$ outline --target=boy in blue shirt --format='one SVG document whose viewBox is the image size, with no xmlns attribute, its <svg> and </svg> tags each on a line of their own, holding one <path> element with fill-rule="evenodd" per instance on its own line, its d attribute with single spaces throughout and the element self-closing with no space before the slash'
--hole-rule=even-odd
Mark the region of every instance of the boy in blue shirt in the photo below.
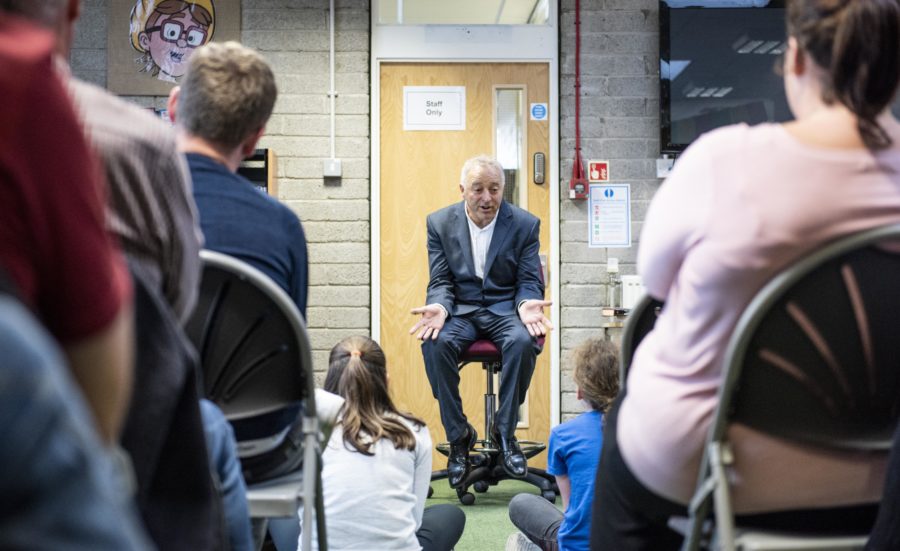
<svg viewBox="0 0 900 551">
<path fill-rule="evenodd" d="M 590 521 L 596 471 L 599 462 L 602 443 L 603 417 L 618 392 L 618 350 L 613 343 L 602 338 L 591 338 L 579 345 L 572 353 L 574 368 L 573 378 L 577 386 L 577 399 L 587 402 L 591 409 L 575 418 L 553 428 L 550 435 L 548 472 L 555 475 L 563 505 L 564 512 L 560 512 L 553 504 L 535 494 L 519 494 L 512 499 L 509 506 L 510 519 L 530 541 L 546 551 L 589 551 Z"/>
</svg>

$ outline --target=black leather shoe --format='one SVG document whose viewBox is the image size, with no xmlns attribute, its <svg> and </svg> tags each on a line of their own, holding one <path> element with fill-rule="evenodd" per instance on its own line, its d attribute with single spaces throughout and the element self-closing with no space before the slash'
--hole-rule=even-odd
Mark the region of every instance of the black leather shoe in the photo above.
<svg viewBox="0 0 900 551">
<path fill-rule="evenodd" d="M 526 458 L 519 445 L 515 436 L 507 437 L 501 435 L 495 428 L 491 431 L 494 442 L 500 449 L 500 462 L 505 472 L 510 476 L 516 478 L 522 478 L 526 476 L 528 471 Z"/>
<path fill-rule="evenodd" d="M 465 479 L 469 472 L 469 451 L 474 448 L 477 440 L 477 432 L 471 424 L 467 424 L 467 434 L 457 440 L 450 443 L 450 449 L 447 467 L 449 485 L 453 488 L 459 487 Z"/>
</svg>

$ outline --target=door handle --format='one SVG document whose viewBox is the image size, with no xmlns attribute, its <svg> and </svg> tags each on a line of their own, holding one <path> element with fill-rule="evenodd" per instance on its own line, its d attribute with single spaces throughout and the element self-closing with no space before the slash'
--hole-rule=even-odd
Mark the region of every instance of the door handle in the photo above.
<svg viewBox="0 0 900 551">
<path fill-rule="evenodd" d="M 545 156 L 543 152 L 536 152 L 533 157 L 533 180 L 535 184 L 545 184 Z"/>
</svg>

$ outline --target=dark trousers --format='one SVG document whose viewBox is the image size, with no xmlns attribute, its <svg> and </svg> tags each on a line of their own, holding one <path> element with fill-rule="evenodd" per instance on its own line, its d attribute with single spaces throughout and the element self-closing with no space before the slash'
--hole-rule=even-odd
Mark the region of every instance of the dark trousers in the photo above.
<svg viewBox="0 0 900 551">
<path fill-rule="evenodd" d="M 563 513 L 554 505 L 539 495 L 522 493 L 513 497 L 509 505 L 509 517 L 512 522 L 529 540 L 537 545 L 544 551 L 559 551 L 558 533 L 564 518 Z"/>
<path fill-rule="evenodd" d="M 451 504 L 440 504 L 424 508 L 422 524 L 416 533 L 419 544 L 426 551 L 450 551 L 461 537 L 465 526 L 465 515 L 459 507 Z M 297 551 L 300 533 L 300 526 L 297 518 L 270 519 L 268 526 L 275 548 L 279 551 Z"/>
<path fill-rule="evenodd" d="M 502 356 L 498 409 L 494 425 L 502 435 L 510 437 L 514 434 L 518 410 L 525 398 L 535 366 L 536 356 L 541 350 L 516 314 L 501 316 L 482 308 L 469 314 L 449 317 L 437 339 L 423 341 L 422 348 L 427 374 L 434 396 L 438 400 L 441 418 L 448 440 L 455 441 L 466 435 L 466 420 L 459 392 L 459 355 L 473 342 L 479 338 L 488 338 L 500 349 Z"/>
<path fill-rule="evenodd" d="M 617 415 L 624 393 L 617 398 L 606 419 L 601 460 L 598 467 L 592 513 L 591 549 L 619 549 L 633 551 L 679 550 L 683 537 L 668 527 L 668 519 L 673 516 L 687 517 L 686 507 L 655 494 L 636 479 L 621 456 L 617 441 Z M 851 533 L 867 533 L 873 525 L 877 511 L 876 504 L 818 509 L 785 511 L 737 516 L 737 525 L 776 530 L 787 530 L 820 534 Z"/>
<path fill-rule="evenodd" d="M 621 456 L 617 441 L 617 415 L 624 392 L 616 400 L 606 417 L 601 455 L 597 473 L 591 521 L 591 549 L 642 551 L 656 551 L 679 550 L 683 537 L 666 526 L 670 516 L 687 516 L 686 506 L 671 501 L 650 491 L 635 478 Z"/>
<path fill-rule="evenodd" d="M 419 543 L 425 551 L 451 551 L 462 535 L 465 525 L 465 515 L 459 507 L 451 504 L 440 504 L 424 508 L 422 523 L 416 534 Z"/>
</svg>

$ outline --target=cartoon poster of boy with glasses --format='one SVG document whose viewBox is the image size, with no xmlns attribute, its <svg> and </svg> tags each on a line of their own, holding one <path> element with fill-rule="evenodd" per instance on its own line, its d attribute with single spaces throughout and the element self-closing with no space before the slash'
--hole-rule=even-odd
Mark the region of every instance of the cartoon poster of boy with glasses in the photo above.
<svg viewBox="0 0 900 551">
<path fill-rule="evenodd" d="M 193 51 L 211 40 L 215 27 L 215 9 L 213 0 L 137 0 L 131 11 L 130 26 L 131 43 L 134 49 L 143 54 L 138 59 L 142 66 L 140 70 L 163 81 L 176 82 L 186 71 L 189 59 Z"/>
</svg>

